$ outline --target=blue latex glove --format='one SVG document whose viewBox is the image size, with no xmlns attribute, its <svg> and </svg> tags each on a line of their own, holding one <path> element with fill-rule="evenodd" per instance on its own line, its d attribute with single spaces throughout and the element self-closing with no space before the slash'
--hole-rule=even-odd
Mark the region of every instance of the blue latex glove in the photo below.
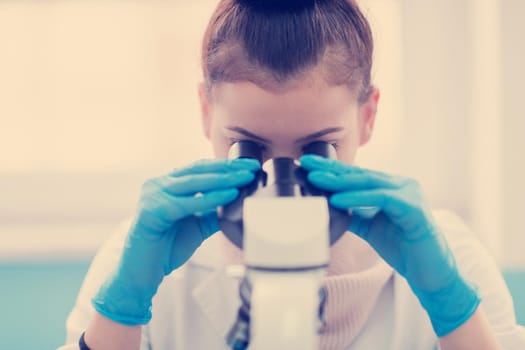
<svg viewBox="0 0 525 350">
<path fill-rule="evenodd" d="M 457 269 L 455 259 L 443 235 L 434 220 L 417 182 L 414 180 L 356 167 L 339 161 L 312 155 L 304 155 L 300 160 L 302 166 L 309 171 L 308 180 L 315 186 L 335 193 L 329 199 L 331 206 L 345 210 L 352 209 L 352 215 L 349 230 L 363 238 L 377 251 L 380 256 L 405 278 L 429 316 L 436 334 L 440 337 L 451 332 L 467 321 L 477 308 L 480 302 L 477 292 L 460 274 Z"/>
<path fill-rule="evenodd" d="M 237 159 L 235 160 L 204 160 L 187 167 L 176 170 L 167 175 L 147 180 L 143 186 L 137 213 L 128 234 L 118 266 L 111 276 L 105 281 L 92 301 L 92 305 L 99 313 L 116 322 L 131 326 L 148 323 L 152 316 L 151 311 L 152 299 L 164 277 L 185 263 L 204 240 L 219 230 L 216 208 L 234 200 L 238 194 L 238 188 L 254 180 L 254 171 L 260 168 L 259 163 L 252 159 Z"/>
</svg>

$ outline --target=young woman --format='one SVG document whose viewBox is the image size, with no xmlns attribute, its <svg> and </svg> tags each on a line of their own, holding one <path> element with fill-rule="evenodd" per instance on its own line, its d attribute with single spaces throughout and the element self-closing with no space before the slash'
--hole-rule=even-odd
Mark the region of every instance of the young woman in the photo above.
<svg viewBox="0 0 525 350">
<path fill-rule="evenodd" d="M 328 294 L 326 309 L 327 326 L 320 339 L 320 349 L 525 349 L 525 331 L 515 323 L 512 301 L 496 265 L 471 232 L 450 212 L 429 210 L 419 186 L 414 180 L 356 167 L 354 161 L 358 148 L 368 142 L 373 131 L 379 95 L 371 80 L 373 42 L 369 25 L 354 0 L 221 0 L 209 22 L 202 48 L 203 81 L 200 88 L 204 133 L 213 145 L 216 159 L 200 161 L 147 181 L 144 185 L 136 215 L 102 247 L 93 262 L 68 322 L 67 349 L 227 349 L 226 334 L 235 320 L 238 304 L 238 278 L 224 273 L 226 265 L 242 262 L 242 252 L 229 242 L 219 230 L 216 208 L 235 200 L 239 188 L 251 182 L 260 165 L 254 160 L 226 160 L 229 146 L 239 140 L 250 140 L 261 144 L 264 159 L 282 156 L 298 159 L 308 173 L 308 179 L 314 186 L 334 192 L 329 204 L 344 210 L 354 209 L 348 230 L 331 248 L 331 258 L 325 283 Z M 336 146 L 338 161 L 302 154 L 302 147 L 313 141 L 325 141 Z M 358 207 L 376 207 L 375 215 L 365 215 Z"/>
</svg>

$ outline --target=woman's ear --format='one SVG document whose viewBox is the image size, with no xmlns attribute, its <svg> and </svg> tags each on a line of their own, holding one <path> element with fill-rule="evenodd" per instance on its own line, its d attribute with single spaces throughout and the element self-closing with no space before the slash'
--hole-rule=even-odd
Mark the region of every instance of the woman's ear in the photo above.
<svg viewBox="0 0 525 350">
<path fill-rule="evenodd" d="M 372 86 L 371 88 L 371 92 L 368 98 L 359 108 L 360 134 L 360 140 L 359 145 L 361 146 L 366 144 L 370 139 L 372 135 L 376 116 L 377 112 L 377 108 L 380 96 L 380 92 L 376 87 Z"/>
<path fill-rule="evenodd" d="M 201 82 L 198 86 L 198 92 L 201 110 L 201 120 L 204 134 L 209 140 L 210 136 L 211 120 L 211 116 L 210 109 L 211 109 L 209 93 L 205 83 Z"/>
</svg>

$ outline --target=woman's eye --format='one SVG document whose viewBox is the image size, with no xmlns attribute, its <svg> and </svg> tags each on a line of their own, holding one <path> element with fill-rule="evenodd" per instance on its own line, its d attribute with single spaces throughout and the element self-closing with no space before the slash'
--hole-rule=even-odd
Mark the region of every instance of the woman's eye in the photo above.
<svg viewBox="0 0 525 350">
<path fill-rule="evenodd" d="M 229 140 L 229 145 L 230 147 L 237 142 L 244 141 L 249 141 L 255 143 L 259 147 L 262 152 L 264 152 L 268 149 L 267 148 L 265 145 L 252 140 L 230 139 Z"/>
<path fill-rule="evenodd" d="M 336 141 L 332 141 L 332 142 L 324 140 L 319 140 L 317 141 L 313 141 L 316 142 L 322 142 L 328 144 L 332 146 L 337 150 L 339 147 L 339 143 Z M 309 145 L 305 145 L 304 147 L 303 145 L 303 149 L 308 146 Z"/>
</svg>

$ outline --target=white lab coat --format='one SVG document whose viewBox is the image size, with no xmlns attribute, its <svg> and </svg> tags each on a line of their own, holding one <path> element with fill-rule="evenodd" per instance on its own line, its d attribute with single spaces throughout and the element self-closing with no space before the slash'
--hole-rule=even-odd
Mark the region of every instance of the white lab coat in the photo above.
<svg viewBox="0 0 525 350">
<path fill-rule="evenodd" d="M 174 350 L 227 350 L 224 340 L 227 332 L 235 320 L 239 302 L 238 292 L 239 278 L 227 273 L 225 259 L 217 245 L 217 240 L 212 236 L 203 244 L 186 264 L 165 278 L 153 300 L 152 319 L 148 325 L 143 327 L 141 350 Z M 457 216 L 447 211 L 434 211 L 435 218 L 445 234 L 462 273 L 479 288 L 482 299 L 482 304 L 503 348 L 510 350 L 525 350 L 525 328 L 516 324 L 511 296 L 493 259 Z M 345 350 L 369 349 L 418 350 L 438 348 L 437 340 L 426 314 L 403 277 L 395 273 L 382 291 L 374 308 L 363 328 L 354 341 L 346 346 Z M 90 303 L 91 298 L 118 261 L 124 239 L 132 220 L 128 220 L 102 247 L 95 258 L 84 281 L 75 306 L 68 318 L 66 344 L 58 350 L 78 350 L 78 339 L 94 311 Z"/>
</svg>

